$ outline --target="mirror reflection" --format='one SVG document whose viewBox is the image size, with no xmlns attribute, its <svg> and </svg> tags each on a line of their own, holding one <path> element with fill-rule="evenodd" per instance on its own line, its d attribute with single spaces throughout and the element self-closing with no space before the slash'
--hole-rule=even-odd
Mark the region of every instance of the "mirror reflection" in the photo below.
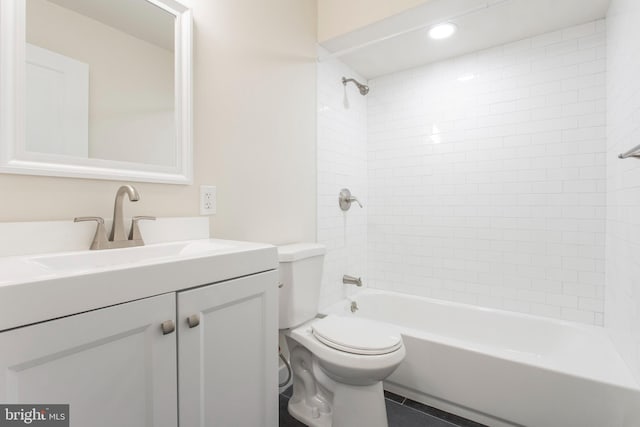
<svg viewBox="0 0 640 427">
<path fill-rule="evenodd" d="M 26 152 L 79 158 L 108 160 L 166 166 L 177 166 L 177 137 L 175 111 L 174 67 L 174 15 L 145 0 L 26 0 L 26 134 Z"/>
</svg>

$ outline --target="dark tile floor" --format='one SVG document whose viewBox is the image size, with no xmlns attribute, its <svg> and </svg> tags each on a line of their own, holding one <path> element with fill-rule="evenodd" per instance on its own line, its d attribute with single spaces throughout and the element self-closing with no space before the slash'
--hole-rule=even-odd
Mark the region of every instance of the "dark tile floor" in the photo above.
<svg viewBox="0 0 640 427">
<path fill-rule="evenodd" d="M 392 393 L 385 391 L 385 398 L 389 427 L 487 427 L 482 424 L 454 415 L 420 403 Z M 290 387 L 279 395 L 279 403 L 280 427 L 305 427 L 305 425 L 295 419 L 288 413 L 287 405 L 293 389 Z"/>
</svg>

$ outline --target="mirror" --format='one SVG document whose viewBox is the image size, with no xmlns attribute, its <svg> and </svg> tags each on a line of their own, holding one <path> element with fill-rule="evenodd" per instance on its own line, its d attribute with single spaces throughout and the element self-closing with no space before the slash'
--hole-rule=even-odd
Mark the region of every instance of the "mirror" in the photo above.
<svg viewBox="0 0 640 427">
<path fill-rule="evenodd" d="M 188 184 L 191 180 L 191 15 L 186 7 L 174 0 L 1 0 L 0 17 L 2 48 L 0 52 L 1 142 L 0 172 Z"/>
</svg>

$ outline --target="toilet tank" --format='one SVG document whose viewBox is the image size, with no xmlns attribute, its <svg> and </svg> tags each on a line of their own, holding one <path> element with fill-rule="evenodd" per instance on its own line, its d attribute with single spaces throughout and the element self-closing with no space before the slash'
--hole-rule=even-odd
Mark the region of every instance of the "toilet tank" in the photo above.
<svg viewBox="0 0 640 427">
<path fill-rule="evenodd" d="M 294 327 L 314 318 L 318 311 L 318 307 L 325 247 L 315 243 L 298 243 L 278 247 L 280 284 L 279 291 L 279 329 L 285 329 Z"/>
</svg>

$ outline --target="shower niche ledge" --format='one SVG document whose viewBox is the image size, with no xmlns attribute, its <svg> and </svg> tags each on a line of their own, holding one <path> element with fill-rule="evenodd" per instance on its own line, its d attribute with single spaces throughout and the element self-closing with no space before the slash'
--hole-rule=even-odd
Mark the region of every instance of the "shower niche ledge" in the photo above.
<svg viewBox="0 0 640 427">
<path fill-rule="evenodd" d="M 0 402 L 29 404 L 33 402 L 70 404 L 73 425 L 171 426 L 239 423 L 243 425 L 277 425 L 277 335 L 277 255 L 275 247 L 266 244 L 210 239 L 207 219 L 198 218 L 165 218 L 143 231 L 149 244 L 143 247 L 90 251 L 91 231 L 69 221 L 0 224 L 0 232 L 7 236 L 0 251 Z M 19 234 L 28 241 L 39 230 L 46 230 L 45 238 L 59 236 L 60 240 L 30 246 L 27 242 L 10 249 Z M 256 411 L 242 411 L 238 402 L 251 405 Z M 248 394 L 241 384 L 257 384 Z M 227 372 L 233 372 L 234 381 L 228 381 Z"/>
</svg>

